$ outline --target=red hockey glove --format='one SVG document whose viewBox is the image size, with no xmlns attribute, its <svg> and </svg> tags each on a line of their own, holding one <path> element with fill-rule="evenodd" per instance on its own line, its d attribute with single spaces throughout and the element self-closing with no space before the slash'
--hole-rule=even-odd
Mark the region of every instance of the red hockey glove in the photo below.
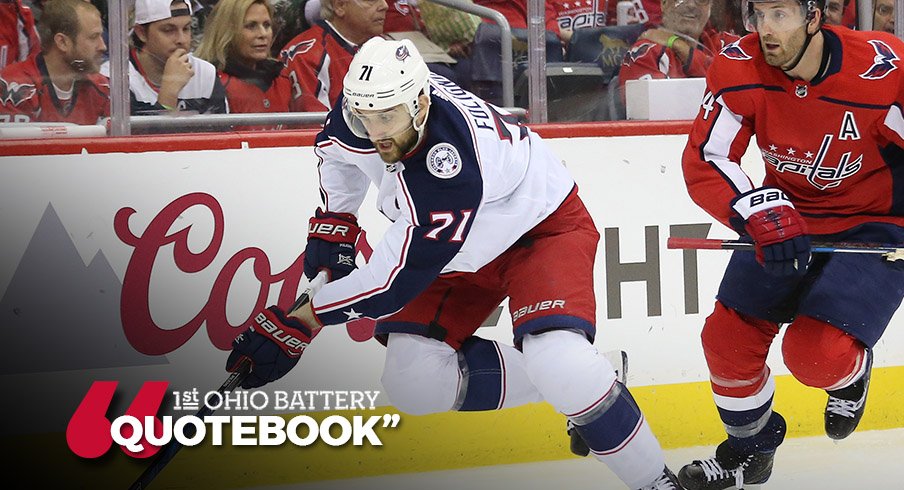
<svg viewBox="0 0 904 490">
<path fill-rule="evenodd" d="M 309 222 L 309 232 L 304 261 L 304 273 L 310 279 L 314 278 L 321 269 L 328 271 L 330 281 L 344 277 L 356 268 L 355 259 L 355 244 L 360 231 L 355 216 L 349 213 L 343 213 L 325 212 L 318 208 Z"/>
<path fill-rule="evenodd" d="M 243 388 L 257 388 L 282 377 L 296 365 L 301 355 L 312 339 L 312 329 L 294 317 L 289 317 L 275 305 L 257 314 L 252 318 L 250 327 L 233 341 L 233 350 L 227 359 L 226 370 L 231 372 L 237 370 L 243 359 L 250 361 L 252 365 L 251 371 L 242 383 Z"/>
<path fill-rule="evenodd" d="M 744 230 L 755 242 L 757 259 L 771 275 L 786 276 L 805 273 L 809 264 L 810 256 L 810 243 L 806 223 L 783 192 L 775 188 L 763 187 L 744 194 L 735 199 L 732 206 L 744 220 Z"/>
</svg>

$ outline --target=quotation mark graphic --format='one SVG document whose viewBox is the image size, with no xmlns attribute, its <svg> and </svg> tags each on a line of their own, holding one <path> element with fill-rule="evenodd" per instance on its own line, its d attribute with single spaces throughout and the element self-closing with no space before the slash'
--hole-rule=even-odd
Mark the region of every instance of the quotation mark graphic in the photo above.
<svg viewBox="0 0 904 490">
<path fill-rule="evenodd" d="M 97 458 L 105 454 L 113 444 L 111 430 L 112 422 L 106 417 L 119 382 L 113 381 L 96 381 L 92 385 L 70 420 L 66 432 L 67 445 L 77 455 L 84 458 Z M 166 381 L 149 381 L 144 383 L 139 392 L 124 414 L 142 420 L 148 416 L 154 416 L 156 429 L 155 434 L 158 438 L 162 436 L 163 425 L 156 415 L 163 401 L 168 385 Z M 141 441 L 144 449 L 138 452 L 133 452 L 121 447 L 127 455 L 137 458 L 147 458 L 157 453 L 160 448 L 152 445 L 143 437 Z M 127 438 L 131 435 L 132 427 L 123 427 L 123 435 Z"/>
</svg>

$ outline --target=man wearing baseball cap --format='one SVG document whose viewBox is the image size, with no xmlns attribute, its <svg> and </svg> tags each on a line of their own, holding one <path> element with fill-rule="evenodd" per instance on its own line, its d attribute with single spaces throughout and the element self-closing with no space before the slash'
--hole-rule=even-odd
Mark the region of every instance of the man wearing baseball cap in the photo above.
<svg viewBox="0 0 904 490">
<path fill-rule="evenodd" d="M 228 113 L 228 107 L 224 89 L 218 79 L 215 67 L 209 63 L 193 56 L 189 52 L 191 42 L 192 2 L 188 0 L 136 0 L 132 38 L 133 47 L 130 52 L 130 71 L 131 113 L 135 115 L 159 113 L 163 111 L 192 111 L 200 114 L 211 113 Z M 109 63 L 105 63 L 102 70 L 106 75 L 109 71 Z"/>
</svg>

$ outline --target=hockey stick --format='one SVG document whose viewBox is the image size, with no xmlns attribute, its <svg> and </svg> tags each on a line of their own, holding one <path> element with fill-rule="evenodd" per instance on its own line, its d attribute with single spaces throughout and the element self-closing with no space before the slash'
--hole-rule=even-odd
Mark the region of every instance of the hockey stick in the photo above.
<svg viewBox="0 0 904 490">
<path fill-rule="evenodd" d="M 812 252 L 819 253 L 855 253 L 882 254 L 888 261 L 904 260 L 904 245 L 861 243 L 846 243 L 812 242 L 811 247 Z M 755 244 L 748 242 L 735 240 L 705 239 L 677 237 L 669 237 L 667 243 L 668 249 L 714 249 L 751 251 L 755 250 Z"/>
<path fill-rule="evenodd" d="M 176 455 L 183 446 L 173 437 L 160 451 L 150 465 L 129 488 L 129 490 L 141 490 L 147 488 L 156 477 Z M 235 371 L 230 374 L 217 391 L 221 396 L 236 389 L 248 375 L 251 369 L 251 364 L 249 360 L 243 359 Z M 308 285 L 286 314 L 291 313 L 309 302 L 311 297 L 327 282 L 327 271 L 321 271 Z M 213 414 L 215 410 L 205 405 L 194 415 L 200 419 Z M 195 426 L 190 424 L 186 426 L 186 431 Z M 194 432 L 185 434 L 190 437 L 194 436 Z"/>
</svg>

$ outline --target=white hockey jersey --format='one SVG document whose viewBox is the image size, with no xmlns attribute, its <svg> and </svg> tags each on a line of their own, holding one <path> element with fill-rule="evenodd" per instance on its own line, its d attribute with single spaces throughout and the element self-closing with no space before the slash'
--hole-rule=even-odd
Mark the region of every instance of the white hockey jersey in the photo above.
<svg viewBox="0 0 904 490">
<path fill-rule="evenodd" d="M 353 136 L 341 115 L 341 96 L 329 116 L 323 131 L 318 135 L 315 151 L 320 160 L 319 168 L 321 195 L 328 211 L 356 214 L 371 183 L 379 189 L 377 208 L 393 222 L 367 264 L 345 277 L 325 285 L 312 300 L 314 312 L 325 325 L 342 323 L 361 317 L 380 318 L 395 313 L 418 295 L 440 274 L 474 272 L 493 260 L 558 208 L 576 185 L 568 171 L 537 134 L 518 124 L 513 116 L 485 102 L 442 77 L 430 75 L 431 105 L 424 136 L 418 146 L 396 164 L 385 164 L 370 141 Z"/>
</svg>

